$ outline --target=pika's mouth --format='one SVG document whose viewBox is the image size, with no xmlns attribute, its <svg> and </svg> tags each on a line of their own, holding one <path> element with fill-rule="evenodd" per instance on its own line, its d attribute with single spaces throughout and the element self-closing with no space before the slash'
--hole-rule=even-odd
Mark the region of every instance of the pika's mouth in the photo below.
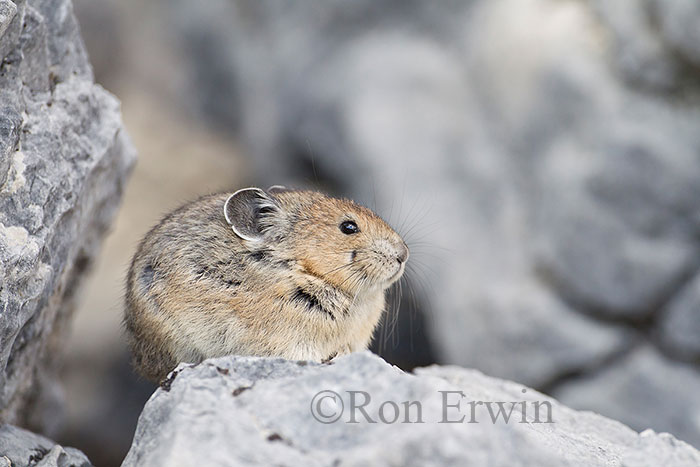
<svg viewBox="0 0 700 467">
<path fill-rule="evenodd" d="M 388 286 L 399 280 L 402 275 L 403 275 L 405 268 L 405 263 L 404 263 L 400 265 L 398 270 L 389 278 L 385 281 L 386 285 Z"/>
</svg>

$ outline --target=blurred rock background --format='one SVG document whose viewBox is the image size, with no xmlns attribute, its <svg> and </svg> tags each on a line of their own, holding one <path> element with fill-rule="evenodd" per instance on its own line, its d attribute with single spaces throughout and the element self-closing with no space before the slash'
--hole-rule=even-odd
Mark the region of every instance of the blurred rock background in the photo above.
<svg viewBox="0 0 700 467">
<path fill-rule="evenodd" d="M 76 10 L 97 79 L 121 99 L 125 123 L 141 156 L 112 236 L 108 240 L 76 320 L 66 372 L 69 418 L 62 442 L 81 447 L 96 465 L 118 464 L 129 446 L 137 415 L 152 388 L 133 379 L 120 333 L 122 278 L 139 237 L 169 209 L 203 192 L 249 185 L 283 184 L 316 187 L 355 198 L 378 211 L 404 234 L 413 252 L 406 281 L 374 349 L 406 369 L 434 361 L 473 367 L 541 389 L 573 407 L 601 412 L 640 430 L 652 426 L 700 447 L 700 78 L 700 5 L 694 0 L 481 0 L 432 2 L 383 0 L 286 2 L 279 0 L 152 1 L 78 0 Z"/>
</svg>

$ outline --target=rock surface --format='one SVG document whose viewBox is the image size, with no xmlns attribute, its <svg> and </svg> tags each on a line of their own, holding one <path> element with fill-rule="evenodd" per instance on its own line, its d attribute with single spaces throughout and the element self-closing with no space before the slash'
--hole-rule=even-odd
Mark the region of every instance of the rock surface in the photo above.
<svg viewBox="0 0 700 467">
<path fill-rule="evenodd" d="M 122 127 L 118 100 L 95 84 L 69 0 L 45 1 L 0 1 L 0 420 L 51 433 L 60 419 L 60 389 L 55 379 L 56 367 L 75 296 L 87 267 L 91 264 L 119 203 L 125 180 L 134 161 L 135 153 Z"/>
<path fill-rule="evenodd" d="M 650 346 L 644 346 L 632 351 L 627 355 L 598 373 L 593 377 L 568 381 L 554 391 L 554 396 L 564 403 L 574 408 L 589 409 L 615 419 L 625 419 L 627 424 L 638 431 L 650 427 L 649 420 L 653 418 L 656 430 L 672 432 L 679 438 L 685 440 L 700 440 L 700 382 L 697 372 L 681 363 L 670 361 Z M 659 410 L 658 406 L 662 406 L 664 410 Z"/>
<path fill-rule="evenodd" d="M 230 466 L 247 465 L 386 465 L 543 466 L 547 465 L 626 466 L 691 466 L 700 464 L 700 452 L 667 434 L 657 434 L 648 429 L 640 435 L 622 424 L 592 413 L 576 412 L 535 391 L 515 383 L 488 377 L 477 371 L 453 367 L 430 367 L 417 370 L 415 375 L 405 373 L 367 351 L 339 358 L 329 365 L 250 357 L 231 357 L 209 360 L 196 366 L 181 365 L 150 399 L 139 421 L 132 447 L 123 466 L 224 465 Z M 493 402 L 476 407 L 473 418 L 469 402 Z M 504 402 L 500 417 L 496 402 Z M 511 413 L 508 424 L 504 420 L 505 412 Z M 538 416 L 533 407 L 542 409 Z"/>
<path fill-rule="evenodd" d="M 440 362 L 461 364 L 551 391 L 573 375 L 595 378 L 635 342 L 662 346 L 688 366 L 690 378 L 700 382 L 697 353 L 700 331 L 688 285 L 700 268 L 700 85 L 698 69 L 700 9 L 693 0 L 559 2 L 554 0 L 476 0 L 468 2 L 312 1 L 290 6 L 282 0 L 213 0 L 205 7 L 181 0 L 173 3 L 174 30 L 191 63 L 192 92 L 182 93 L 194 99 L 214 126 L 239 132 L 262 176 L 271 184 L 313 180 L 376 208 L 404 233 L 413 252 L 408 278 L 427 323 L 430 340 Z M 651 427 L 667 409 L 680 410 L 675 399 L 642 411 Z M 631 407 L 620 419 L 635 422 L 637 410 Z M 651 377 L 666 385 L 663 369 Z M 700 446 L 700 435 L 685 439 Z"/>
<path fill-rule="evenodd" d="M 86 456 L 78 450 L 70 447 L 63 447 L 48 439 L 25 430 L 9 425 L 0 425 L 0 467 L 23 467 L 27 466 L 46 467 L 88 467 L 92 465 Z"/>
</svg>

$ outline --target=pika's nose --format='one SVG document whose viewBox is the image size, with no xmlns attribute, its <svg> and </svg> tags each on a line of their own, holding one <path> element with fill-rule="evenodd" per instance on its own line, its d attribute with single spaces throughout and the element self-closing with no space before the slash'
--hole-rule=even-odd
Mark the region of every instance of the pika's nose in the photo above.
<svg viewBox="0 0 700 467">
<path fill-rule="evenodd" d="M 405 243 L 403 242 L 398 246 L 397 251 L 397 258 L 398 262 L 402 264 L 406 262 L 409 256 L 409 250 Z"/>
</svg>

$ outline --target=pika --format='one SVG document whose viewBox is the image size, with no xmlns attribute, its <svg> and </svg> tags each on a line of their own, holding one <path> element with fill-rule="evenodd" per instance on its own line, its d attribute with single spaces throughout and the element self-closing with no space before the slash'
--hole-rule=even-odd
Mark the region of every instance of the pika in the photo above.
<svg viewBox="0 0 700 467">
<path fill-rule="evenodd" d="M 402 276 L 409 253 L 406 243 L 390 226 L 372 211 L 349 200 L 332 198 L 315 191 L 290 190 L 278 185 L 268 189 L 246 188 L 235 192 L 205 196 L 170 213 L 144 237 L 133 257 L 126 282 L 124 323 L 136 370 L 146 378 L 155 381 L 162 379 L 180 362 L 197 363 L 207 358 L 228 355 L 278 356 L 289 359 L 323 361 L 339 355 L 367 348 L 385 307 L 385 291 Z"/>
</svg>

